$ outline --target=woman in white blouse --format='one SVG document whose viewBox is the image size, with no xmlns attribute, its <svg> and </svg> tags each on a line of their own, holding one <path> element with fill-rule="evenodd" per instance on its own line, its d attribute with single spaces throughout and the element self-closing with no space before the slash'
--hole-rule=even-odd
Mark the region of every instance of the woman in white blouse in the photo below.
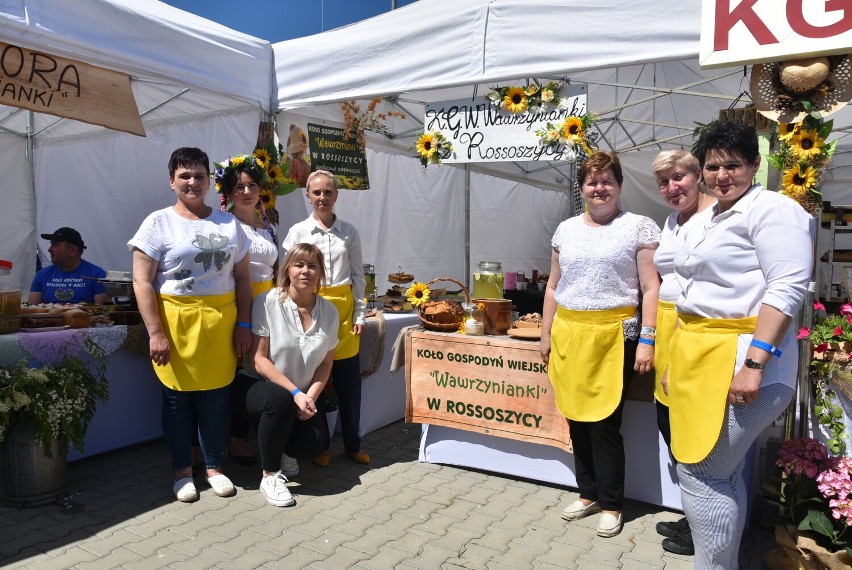
<svg viewBox="0 0 852 570">
<path fill-rule="evenodd" d="M 286 485 L 289 479 L 282 471 L 282 455 L 286 449 L 289 456 L 314 456 L 324 448 L 326 430 L 324 409 L 317 403 L 331 372 L 334 350 L 337 345 L 338 315 L 334 306 L 317 294 L 325 280 L 323 255 L 314 245 L 299 243 L 289 250 L 278 275 L 278 286 L 254 299 L 252 314 L 252 358 L 248 359 L 246 368 L 240 372 L 240 381 L 248 384 L 244 404 L 246 414 L 258 419 L 258 442 L 263 470 L 260 491 L 271 505 L 284 507 L 296 503 Z"/>
<path fill-rule="evenodd" d="M 755 129 L 742 124 L 722 123 L 702 135 L 698 142 L 700 161 L 708 191 L 718 199 L 703 230 L 689 240 L 674 256 L 673 267 L 681 292 L 677 302 L 678 325 L 671 342 L 668 388 L 673 453 L 676 459 L 683 504 L 695 545 L 695 568 L 735 570 L 746 513 L 747 494 L 742 475 L 745 456 L 755 439 L 788 405 L 793 395 L 798 362 L 795 332 L 789 325 L 800 307 L 811 278 L 814 220 L 794 200 L 753 183 L 761 160 Z"/>
<path fill-rule="evenodd" d="M 705 222 L 709 219 L 710 208 L 716 199 L 701 190 L 702 174 L 698 159 L 685 149 L 661 151 L 652 163 L 651 169 L 657 182 L 661 196 L 674 211 L 669 215 L 662 230 L 659 246 L 654 254 L 654 262 L 661 279 L 657 316 L 655 355 L 655 395 L 658 427 L 666 444 L 670 446 L 670 433 L 668 399 L 665 390 L 669 344 L 676 325 L 677 317 L 675 304 L 681 292 L 672 265 L 674 255 L 683 245 L 690 234 L 703 231 Z M 688 556 L 694 552 L 687 519 L 685 517 L 675 522 L 661 522 L 656 525 L 657 532 L 666 537 L 661 544 L 665 550 Z"/>
<path fill-rule="evenodd" d="M 625 387 L 633 372 L 645 373 L 652 369 L 654 360 L 653 332 L 655 324 L 659 279 L 653 263 L 653 255 L 659 241 L 659 227 L 648 218 L 621 211 L 618 203 L 623 179 L 620 163 L 616 155 L 597 151 L 583 163 L 578 173 L 582 197 L 587 207 L 587 213 L 562 221 L 553 237 L 550 275 L 545 294 L 540 350 L 554 388 L 557 407 L 568 420 L 575 461 L 575 473 L 581 497 L 562 511 L 562 518 L 573 521 L 603 510 L 597 528 L 598 536 L 613 537 L 621 531 L 625 468 L 623 439 L 620 432 Z M 642 297 L 641 321 L 637 311 L 641 291 Z"/>
<path fill-rule="evenodd" d="M 224 166 L 215 171 L 215 182 L 218 189 L 223 210 L 230 208 L 231 212 L 239 221 L 250 243 L 250 269 L 253 298 L 273 287 L 273 269 L 278 257 L 275 228 L 266 215 L 261 198 L 261 189 L 267 181 L 266 170 L 252 154 L 231 156 Z M 234 461 L 242 465 L 254 465 L 258 459 L 247 449 L 245 442 L 251 427 L 248 419 L 238 411 L 245 407 L 239 404 L 245 400 L 248 385 L 237 376 L 231 388 L 231 435 L 229 443 L 229 454 Z M 299 473 L 294 461 L 290 461 L 285 476 L 292 477 Z"/>
<path fill-rule="evenodd" d="M 340 219 L 333 211 L 338 192 L 334 175 L 328 171 L 316 170 L 307 177 L 306 194 L 313 209 L 311 216 L 290 228 L 281 248 L 286 252 L 297 243 L 309 243 L 317 246 L 324 255 L 327 284 L 321 291 L 321 295 L 337 307 L 340 319 L 338 337 L 340 342 L 335 354 L 331 380 L 339 400 L 339 417 L 345 452 L 356 463 L 369 464 L 370 456 L 360 449 L 361 442 L 359 434 L 361 394 L 359 347 L 360 336 L 365 320 L 365 282 L 359 232 L 353 225 Z M 314 463 L 319 466 L 329 465 L 328 444 L 323 453 L 314 458 Z"/>
</svg>

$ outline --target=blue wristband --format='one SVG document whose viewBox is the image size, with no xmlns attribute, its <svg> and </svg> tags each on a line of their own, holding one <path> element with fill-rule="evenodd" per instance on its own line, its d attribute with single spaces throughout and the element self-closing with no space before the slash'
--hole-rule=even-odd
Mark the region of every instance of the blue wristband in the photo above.
<svg viewBox="0 0 852 570">
<path fill-rule="evenodd" d="M 251 327 L 251 323 L 249 322 L 237 322 L 237 327 L 250 329 Z"/>
<path fill-rule="evenodd" d="M 298 387 L 291 391 L 291 395 L 295 398 L 295 396 L 302 392 L 301 391 Z"/>
<path fill-rule="evenodd" d="M 644 344 L 648 345 L 653 346 L 655 345 L 655 341 L 653 339 L 643 338 L 639 338 L 638 341 L 640 344 Z"/>
<path fill-rule="evenodd" d="M 759 340 L 753 339 L 750 344 L 752 346 L 765 351 L 775 356 L 780 357 L 783 352 L 776 347 L 768 343 Z"/>
</svg>

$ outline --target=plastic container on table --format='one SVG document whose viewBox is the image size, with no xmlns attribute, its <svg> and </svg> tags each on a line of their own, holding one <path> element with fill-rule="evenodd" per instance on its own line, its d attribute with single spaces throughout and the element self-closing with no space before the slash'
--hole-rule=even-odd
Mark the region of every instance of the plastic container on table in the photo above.
<svg viewBox="0 0 852 570">
<path fill-rule="evenodd" d="M 11 261 L 0 259 L 0 334 L 5 334 L 17 332 L 20 328 L 21 288 L 20 284 L 12 278 L 11 271 L 13 264 Z"/>
</svg>

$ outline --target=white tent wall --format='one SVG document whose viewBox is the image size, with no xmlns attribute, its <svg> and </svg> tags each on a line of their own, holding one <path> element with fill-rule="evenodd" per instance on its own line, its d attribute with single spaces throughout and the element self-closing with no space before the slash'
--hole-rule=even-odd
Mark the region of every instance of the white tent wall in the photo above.
<svg viewBox="0 0 852 570">
<path fill-rule="evenodd" d="M 46 263 L 46 242 L 36 236 L 66 225 L 80 230 L 88 246 L 86 258 L 108 269 L 130 269 L 130 255 L 124 245 L 146 214 L 175 201 L 168 187 L 167 162 L 171 151 L 180 146 L 197 146 L 208 152 L 212 162 L 254 148 L 260 120 L 266 116 L 275 97 L 271 44 L 154 0 L 0 0 L 0 41 L 69 58 L 128 74 L 148 138 L 112 132 L 102 127 L 0 105 L 0 132 L 19 135 L 0 150 L 0 166 L 6 177 L 1 193 L 27 190 L 20 207 L 0 209 L 0 242 L 9 250 L 24 289 L 28 289 L 33 273 L 37 245 Z M 24 151 L 28 138 L 33 141 L 34 156 L 28 157 Z M 214 189 L 207 202 L 218 207 Z M 33 162 L 32 183 L 27 161 Z"/>
<path fill-rule="evenodd" d="M 26 282 L 27 289 L 35 264 L 35 207 L 30 173 L 25 159 L 26 151 L 26 140 L 16 135 L 0 132 L 0 163 L 3 174 L 0 189 L 0 257 L 13 262 L 12 278 L 22 284 Z"/>
<path fill-rule="evenodd" d="M 148 137 L 142 138 L 120 133 L 108 133 L 83 139 L 67 139 L 39 142 L 36 147 L 36 181 L 37 233 L 49 233 L 62 226 L 72 226 L 80 231 L 87 245 L 85 258 L 106 269 L 131 270 L 131 257 L 126 244 L 149 213 L 173 204 L 176 198 L 169 185 L 167 164 L 172 151 L 180 146 L 196 146 L 208 153 L 211 163 L 221 161 L 236 153 L 251 151 L 257 140 L 258 113 L 257 109 L 248 109 L 238 114 L 231 113 L 205 116 L 179 122 L 163 122 L 146 125 Z M 219 207 L 218 195 L 212 184 L 205 201 L 215 208 Z M 48 242 L 39 238 L 38 243 L 43 263 L 50 263 L 46 253 Z"/>
</svg>

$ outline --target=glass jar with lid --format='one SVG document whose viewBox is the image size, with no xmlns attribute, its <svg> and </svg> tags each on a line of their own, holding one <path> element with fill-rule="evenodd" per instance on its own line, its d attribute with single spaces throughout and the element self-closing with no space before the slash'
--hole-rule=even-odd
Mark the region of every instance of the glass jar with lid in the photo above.
<svg viewBox="0 0 852 570">
<path fill-rule="evenodd" d="M 365 296 L 369 299 L 373 299 L 374 296 L 377 290 L 375 269 L 373 264 L 363 264 L 363 269 L 366 283 L 365 290 Z"/>
<path fill-rule="evenodd" d="M 472 297 L 475 299 L 484 298 L 503 299 L 504 276 L 501 263 L 496 261 L 479 261 L 477 270 L 473 275 L 473 286 Z"/>
<path fill-rule="evenodd" d="M 18 331 L 20 327 L 21 292 L 21 288 L 18 282 L 11 277 L 11 271 L 13 264 L 11 261 L 0 259 L 0 334 L 12 333 Z"/>
</svg>

